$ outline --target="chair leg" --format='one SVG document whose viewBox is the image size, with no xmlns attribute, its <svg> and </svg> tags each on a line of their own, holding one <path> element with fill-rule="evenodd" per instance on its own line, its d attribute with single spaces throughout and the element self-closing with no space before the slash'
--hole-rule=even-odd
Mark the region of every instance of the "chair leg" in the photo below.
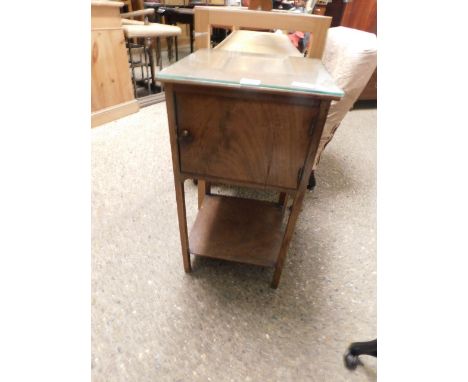
<svg viewBox="0 0 468 382">
<path fill-rule="evenodd" d="M 351 343 L 346 352 L 344 356 L 344 361 L 345 365 L 348 369 L 352 370 L 356 369 L 358 365 L 362 365 L 362 363 L 358 356 L 363 355 L 367 355 L 377 357 L 377 339 L 371 341 L 365 342 L 359 342 Z"/>
<path fill-rule="evenodd" d="M 172 41 L 171 37 L 167 37 L 166 39 L 167 45 L 167 49 L 168 61 L 171 62 L 172 62 L 173 55 L 172 50 Z"/>
<path fill-rule="evenodd" d="M 190 50 L 192 54 L 194 50 L 194 23 L 190 23 L 189 25 L 190 35 Z"/>
<path fill-rule="evenodd" d="M 312 171 L 310 176 L 308 184 L 307 189 L 312 191 L 315 187 L 316 185 L 316 181 L 314 173 L 314 171 Z"/>
<path fill-rule="evenodd" d="M 129 41 L 127 42 L 128 46 L 129 53 L 130 59 L 130 63 L 132 74 L 133 89 L 134 93 L 134 97 L 137 98 L 137 88 L 135 72 L 135 68 L 134 66 L 132 53 L 131 42 Z"/>
</svg>

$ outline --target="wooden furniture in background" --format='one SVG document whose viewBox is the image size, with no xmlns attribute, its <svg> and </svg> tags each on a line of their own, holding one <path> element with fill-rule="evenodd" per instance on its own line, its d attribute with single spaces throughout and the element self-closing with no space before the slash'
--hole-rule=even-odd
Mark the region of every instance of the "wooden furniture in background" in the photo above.
<svg viewBox="0 0 468 382">
<path fill-rule="evenodd" d="M 314 13 L 321 14 L 332 17 L 331 27 L 343 26 L 377 34 L 377 0 L 333 0 L 324 5 L 317 5 L 314 10 Z M 377 100 L 377 68 L 368 83 L 364 89 L 358 100 Z"/>
<path fill-rule="evenodd" d="M 357 29 L 372 33 L 377 34 L 377 0 L 353 0 L 347 3 L 341 19 L 341 26 Z M 359 100 L 377 100 L 377 68 L 358 99 Z"/>
<path fill-rule="evenodd" d="M 190 254 L 275 268 L 271 284 L 274 289 L 278 286 L 289 245 L 291 240 L 330 104 L 331 100 L 339 100 L 343 95 L 324 68 L 320 59 L 240 52 L 223 50 L 231 44 L 225 43 L 222 47 L 214 50 L 201 49 L 159 73 L 157 77 L 165 86 L 180 236 L 185 272 L 191 272 Z M 280 193 L 278 203 L 211 194 L 210 182 L 273 190 Z M 187 226 L 184 186 L 185 179 L 198 179 L 199 212 L 189 236 Z M 208 11 L 200 14 L 208 18 L 205 25 L 231 25 L 228 20 L 240 26 L 249 18 L 228 17 L 236 14 L 226 9 L 226 18 L 220 17 L 211 18 Z M 286 13 L 266 18 L 259 14 L 272 12 L 250 11 L 264 19 L 262 27 L 273 27 L 271 23 L 292 25 Z M 292 199 L 291 211 L 286 218 L 287 204 Z M 300 18 L 295 20 L 310 26 L 306 19 Z M 280 52 L 288 51 L 288 47 L 281 47 Z M 278 39 L 274 39 L 275 45 L 283 43 Z M 309 15 L 320 23 L 322 19 Z M 281 40 L 289 46 L 288 38 Z"/>
<path fill-rule="evenodd" d="M 353 0 L 347 4 L 343 14 L 341 21 L 341 26 L 344 26 L 365 31 L 372 33 L 377 34 L 377 0 Z"/>
<path fill-rule="evenodd" d="M 129 70 L 128 58 L 125 46 L 125 40 L 123 31 L 121 27 L 120 7 L 124 6 L 122 2 L 106 1 L 91 1 L 92 36 L 91 47 L 91 82 L 92 86 L 91 99 L 91 125 L 94 127 L 138 111 L 139 107 L 134 95 Z"/>
<path fill-rule="evenodd" d="M 242 28 L 265 29 L 296 30 L 306 32 L 310 32 L 311 36 L 307 57 L 312 58 L 321 58 L 325 44 L 327 32 L 331 22 L 331 17 L 303 14 L 299 14 L 277 10 L 273 10 L 269 12 L 250 10 L 232 7 L 201 7 L 197 6 L 195 9 L 195 44 L 197 49 L 210 47 L 211 35 L 212 26 L 225 27 L 234 30 Z"/>
</svg>

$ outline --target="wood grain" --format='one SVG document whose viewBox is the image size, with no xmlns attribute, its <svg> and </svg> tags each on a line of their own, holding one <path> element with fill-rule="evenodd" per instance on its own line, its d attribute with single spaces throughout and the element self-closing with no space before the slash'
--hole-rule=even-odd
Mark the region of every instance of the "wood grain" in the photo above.
<svg viewBox="0 0 468 382">
<path fill-rule="evenodd" d="M 298 186 L 298 173 L 304 164 L 310 139 L 310 129 L 319 109 L 310 104 L 285 103 L 282 97 L 250 95 L 239 91 L 234 101 L 235 92 L 231 92 L 230 97 L 224 97 L 214 91 L 212 95 L 208 93 L 193 97 L 191 93 L 176 92 L 177 129 L 180 158 L 180 169 L 182 173 L 186 172 L 202 176 L 209 175 L 257 184 L 261 186 L 269 185 L 295 190 Z"/>
<path fill-rule="evenodd" d="M 310 45 L 308 51 L 308 57 L 313 58 L 321 58 L 325 44 L 327 32 L 332 20 L 332 17 L 306 14 L 301 14 L 279 11 L 260 11 L 231 7 L 214 7 L 204 6 L 202 7 L 195 7 L 195 19 L 196 49 L 205 48 L 210 48 L 210 40 L 211 26 L 222 26 L 234 29 L 246 28 L 261 29 L 279 29 L 284 30 L 310 32 L 312 36 Z"/>
<path fill-rule="evenodd" d="M 271 283 L 271 287 L 276 289 L 278 287 L 282 272 L 289 245 L 293 235 L 295 227 L 301 208 L 310 173 L 311 173 L 314 161 L 320 141 L 330 105 L 330 101 L 322 101 L 318 118 L 313 130 L 304 170 L 299 180 L 300 181 L 297 194 L 294 199 L 286 228 L 283 236 L 281 248 L 279 252 L 274 274 Z"/>
<path fill-rule="evenodd" d="M 277 254 L 281 245 L 282 235 L 282 211 L 278 204 L 255 200 L 222 196 L 206 195 L 190 234 L 190 250 L 192 254 L 263 266 L 275 266 Z"/>
<path fill-rule="evenodd" d="M 179 167 L 180 169 L 177 145 L 175 110 L 173 89 L 173 85 L 167 84 L 165 91 L 166 95 L 166 104 L 168 115 L 169 133 L 170 137 L 172 158 L 174 181 L 176 196 L 178 220 L 182 254 L 185 273 L 191 272 L 191 265 L 188 241 L 188 236 L 186 216 L 186 210 L 184 186 L 184 181 L 180 176 Z"/>
<path fill-rule="evenodd" d="M 92 91 L 91 100 L 93 112 L 121 103 L 130 101 L 134 99 L 132 84 L 128 68 L 127 54 L 125 48 L 125 38 L 121 29 L 116 30 L 102 31 L 92 31 Z"/>
<path fill-rule="evenodd" d="M 347 27 L 361 30 L 377 34 L 377 0 L 352 0 L 346 7 L 341 20 L 341 25 Z"/>
<path fill-rule="evenodd" d="M 125 40 L 121 25 L 119 10 L 123 3 L 109 5 L 102 2 L 92 2 L 91 60 L 91 100 L 92 122 L 93 127 L 110 120 L 138 111 L 138 105 L 134 98 L 125 45 Z"/>
<path fill-rule="evenodd" d="M 109 108 L 102 109 L 92 113 L 91 116 L 91 127 L 96 127 L 103 124 L 120 118 L 133 113 L 139 111 L 139 102 L 135 99 L 132 100 L 108 107 Z"/>
</svg>

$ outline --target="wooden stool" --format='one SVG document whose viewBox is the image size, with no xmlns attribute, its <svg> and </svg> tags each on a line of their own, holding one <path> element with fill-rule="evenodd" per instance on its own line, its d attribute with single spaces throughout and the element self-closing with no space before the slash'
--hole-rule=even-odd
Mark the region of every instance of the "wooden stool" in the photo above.
<svg viewBox="0 0 468 382">
<path fill-rule="evenodd" d="M 132 20 L 122 19 L 122 28 L 127 39 L 131 65 L 135 95 L 136 97 L 136 88 L 135 66 L 141 66 L 143 81 L 147 81 L 148 91 L 152 83 L 155 87 L 155 78 L 153 58 L 151 50 L 154 46 L 152 42 L 155 40 L 156 56 L 156 64 L 162 69 L 161 47 L 160 38 L 175 38 L 175 43 L 177 48 L 177 38 L 181 33 L 180 27 L 156 23 L 150 23 Z M 133 59 L 132 48 L 143 48 L 144 54 L 144 64 L 142 59 L 135 65 Z M 143 46 L 131 42 L 130 39 L 136 39 L 139 38 L 144 38 L 145 42 Z M 150 67 L 150 73 L 146 72 L 147 76 L 144 77 L 143 66 Z"/>
</svg>

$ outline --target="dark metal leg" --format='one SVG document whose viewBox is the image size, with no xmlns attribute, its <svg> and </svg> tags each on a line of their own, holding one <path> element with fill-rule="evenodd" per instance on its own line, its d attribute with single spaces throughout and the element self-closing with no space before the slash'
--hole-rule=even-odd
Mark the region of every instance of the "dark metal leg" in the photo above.
<svg viewBox="0 0 468 382">
<path fill-rule="evenodd" d="M 176 36 L 174 36 L 175 51 L 176 61 L 178 61 L 178 37 Z"/>
<path fill-rule="evenodd" d="M 141 76 L 140 83 L 141 85 L 142 83 L 144 87 L 144 81 L 143 83 L 141 82 L 145 80 L 144 79 L 143 57 L 142 52 L 143 50 L 143 55 L 144 53 L 144 46 L 143 49 L 140 48 L 139 53 L 139 57 Z"/>
<path fill-rule="evenodd" d="M 160 70 L 162 70 L 162 63 L 161 50 L 161 46 L 160 39 L 158 36 L 156 39 L 156 57 L 157 65 L 158 65 Z"/>
<path fill-rule="evenodd" d="M 193 49 L 194 35 L 194 27 L 193 23 L 191 23 L 189 24 L 190 34 L 190 45 L 191 53 L 193 53 Z"/>
<path fill-rule="evenodd" d="M 314 173 L 314 171 L 313 170 L 310 176 L 307 188 L 308 190 L 312 190 L 314 189 L 316 185 L 316 181 Z"/>
<path fill-rule="evenodd" d="M 135 74 L 135 70 L 133 62 L 133 58 L 132 54 L 131 43 L 130 41 L 127 42 L 128 46 L 129 53 L 130 59 L 130 65 L 132 73 L 132 77 L 134 93 L 134 97 L 136 98 L 137 94 L 136 92 L 137 88 Z"/>
<path fill-rule="evenodd" d="M 152 79 L 152 68 L 151 64 L 152 60 L 150 56 L 150 38 L 145 38 L 144 45 L 145 66 L 146 71 L 146 75 L 145 79 L 147 86 L 148 94 L 152 93 L 151 89 Z"/>
<path fill-rule="evenodd" d="M 154 62 L 153 51 L 152 47 L 154 46 L 150 38 L 149 40 L 149 57 L 150 61 L 151 79 L 151 84 L 153 87 L 154 88 L 156 87 L 155 72 L 154 68 L 155 64 Z"/>
<path fill-rule="evenodd" d="M 367 355 L 377 357 L 377 338 L 376 340 L 365 342 L 356 342 L 351 344 L 348 348 L 344 356 L 345 365 L 348 369 L 353 370 L 358 366 L 363 364 L 359 358 L 360 355 Z"/>
<path fill-rule="evenodd" d="M 170 37 L 167 37 L 166 39 L 167 43 L 168 61 L 171 62 L 172 60 L 173 55 L 172 50 L 172 41 Z"/>
</svg>

